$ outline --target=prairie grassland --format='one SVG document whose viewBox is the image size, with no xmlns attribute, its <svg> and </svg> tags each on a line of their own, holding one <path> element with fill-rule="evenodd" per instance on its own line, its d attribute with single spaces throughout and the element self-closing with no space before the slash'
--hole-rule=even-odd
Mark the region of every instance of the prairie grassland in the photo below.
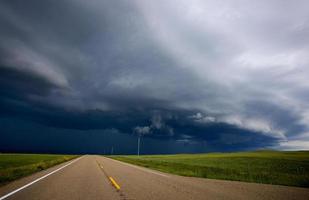
<svg viewBox="0 0 309 200">
<path fill-rule="evenodd" d="M 0 186 L 6 183 L 22 177 L 46 169 L 50 167 L 72 159 L 78 157 L 71 155 L 60 155 L 40 154 L 0 154 Z"/>
<path fill-rule="evenodd" d="M 282 151 L 256 151 L 254 152 L 222 153 L 192 154 L 162 155 L 125 156 L 111 156 L 111 158 L 137 165 L 154 169 L 165 172 L 186 176 L 190 176 L 217 179 L 251 182 L 283 185 L 305 187 L 309 187 L 309 152 L 307 151 L 290 152 Z"/>
</svg>

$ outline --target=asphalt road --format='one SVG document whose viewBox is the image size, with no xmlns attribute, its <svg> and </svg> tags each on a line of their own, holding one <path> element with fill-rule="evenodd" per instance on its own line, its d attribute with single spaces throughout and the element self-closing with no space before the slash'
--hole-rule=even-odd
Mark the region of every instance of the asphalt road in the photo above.
<svg viewBox="0 0 309 200">
<path fill-rule="evenodd" d="M 247 200 L 264 199 L 296 199 L 294 200 L 304 199 L 309 200 L 309 189 L 293 187 L 279 186 L 260 184 L 204 179 L 199 178 L 183 177 L 159 172 L 113 160 L 100 156 L 90 156 L 86 155 L 77 160 L 71 161 L 13 182 L 0 188 L 0 200 L 6 199 L 9 200 L 55 200 L 66 199 L 64 200 L 76 199 L 85 200 L 89 199 L 94 200 L 100 199 L 111 200 L 167 200 L 171 199 L 182 200 L 186 200 L 190 199 L 199 200 L 212 199 L 210 200 L 223 199 Z"/>
</svg>

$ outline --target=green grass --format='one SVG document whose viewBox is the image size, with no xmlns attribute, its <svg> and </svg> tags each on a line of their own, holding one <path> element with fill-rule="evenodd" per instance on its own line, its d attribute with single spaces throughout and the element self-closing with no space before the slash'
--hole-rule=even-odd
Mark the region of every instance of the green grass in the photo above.
<svg viewBox="0 0 309 200">
<path fill-rule="evenodd" d="M 305 187 L 309 187 L 309 151 L 290 152 L 268 151 L 257 151 L 255 152 L 223 153 L 195 154 L 162 155 L 128 156 L 111 156 L 111 158 L 137 165 L 175 174 L 186 176 L 190 176 L 208 178 L 261 183 L 294 186 Z"/>
<path fill-rule="evenodd" d="M 52 166 L 56 165 L 74 158 L 78 156 L 66 155 L 59 155 L 37 154 L 0 154 L 0 185 L 4 184 L 17 179 L 48 168 Z"/>
</svg>

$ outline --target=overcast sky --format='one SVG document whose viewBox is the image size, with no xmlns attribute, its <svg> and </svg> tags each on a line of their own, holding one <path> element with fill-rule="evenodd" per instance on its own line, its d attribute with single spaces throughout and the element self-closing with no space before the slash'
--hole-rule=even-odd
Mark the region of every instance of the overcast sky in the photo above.
<svg viewBox="0 0 309 200">
<path fill-rule="evenodd" d="M 113 143 L 117 144 L 118 153 L 134 153 L 136 135 L 144 135 L 145 153 L 166 153 L 250 150 L 267 148 L 288 150 L 309 149 L 309 2 L 305 0 L 258 0 L 254 1 L 238 0 L 233 1 L 223 0 L 157 0 L 153 1 L 133 0 L 65 0 L 61 1 L 45 0 L 1 0 L 0 5 L 0 120 L 1 136 L 0 151 L 93 152 L 101 153 Z"/>
</svg>

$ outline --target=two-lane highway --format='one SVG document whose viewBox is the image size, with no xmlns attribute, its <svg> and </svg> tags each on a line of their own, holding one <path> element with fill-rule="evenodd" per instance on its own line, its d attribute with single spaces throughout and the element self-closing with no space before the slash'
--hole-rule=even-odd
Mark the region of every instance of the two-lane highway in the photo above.
<svg viewBox="0 0 309 200">
<path fill-rule="evenodd" d="M 123 200 L 127 199 L 144 200 L 160 200 L 175 199 L 179 200 L 186 199 L 202 200 L 209 199 L 233 199 L 237 200 L 246 199 L 278 199 L 282 200 L 287 199 L 309 199 L 309 189 L 301 188 L 260 184 L 237 182 L 184 177 L 159 172 L 121 162 L 100 156 L 89 156 L 88 155 L 73 161 L 67 162 L 44 171 L 11 183 L 0 188 L 0 200 L 24 200 L 51 199 L 55 200 L 62 199 L 80 199 L 85 200 L 108 199 Z"/>
<path fill-rule="evenodd" d="M 68 166 L 45 178 L 37 182 L 22 190 L 15 193 L 7 198 L 5 199 L 12 200 L 42 200 L 46 199 L 55 200 L 63 200 L 78 199 L 82 200 L 91 199 L 95 200 L 108 199 L 119 199 L 119 196 L 115 190 L 111 185 L 99 168 L 97 164 L 94 156 L 84 156 Z M 3 195 L 4 191 L 8 186 L 0 189 L 0 194 Z"/>
</svg>

